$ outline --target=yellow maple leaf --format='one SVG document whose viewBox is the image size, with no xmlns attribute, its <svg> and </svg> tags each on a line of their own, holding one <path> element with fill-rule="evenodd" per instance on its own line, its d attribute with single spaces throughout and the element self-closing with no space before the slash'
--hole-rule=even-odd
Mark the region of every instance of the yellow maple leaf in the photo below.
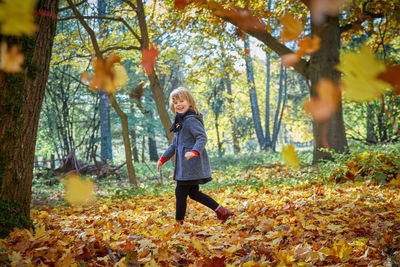
<svg viewBox="0 0 400 267">
<path fill-rule="evenodd" d="M 103 59 L 99 58 L 93 59 L 94 70 L 94 74 L 89 83 L 89 88 L 92 90 L 103 90 L 110 94 L 116 92 L 117 90 L 125 85 L 128 79 L 126 71 L 121 62 L 121 58 L 116 54 L 112 54 Z M 81 76 L 81 82 L 86 83 L 90 78 L 88 73 L 84 72 Z"/>
<path fill-rule="evenodd" d="M 81 178 L 76 174 L 69 174 L 63 182 L 65 187 L 65 197 L 66 201 L 72 205 L 79 205 L 91 202 L 95 199 L 94 192 L 94 183 L 90 180 L 85 180 Z"/>
<path fill-rule="evenodd" d="M 367 46 L 363 46 L 359 52 L 354 52 L 348 51 L 343 53 L 340 63 L 337 67 L 343 74 L 343 82 L 344 96 L 350 100 L 360 102 L 364 102 L 374 100 L 376 99 L 387 90 L 390 86 L 389 84 L 379 79 L 378 75 L 385 71 L 386 67 L 385 64 L 377 59 L 374 54 Z"/>
<path fill-rule="evenodd" d="M 0 69 L 4 71 L 4 72 L 13 73 L 21 72 L 23 70 L 21 66 L 24 60 L 24 56 L 21 52 L 19 47 L 17 45 L 13 45 L 10 49 L 8 49 L 8 45 L 5 41 L 1 43 L 0 58 Z"/>
<path fill-rule="evenodd" d="M 299 37 L 304 28 L 304 25 L 291 14 L 290 13 L 286 13 L 280 18 L 280 22 L 283 24 L 283 28 L 280 34 L 282 41 L 286 42 L 291 41 Z"/>
<path fill-rule="evenodd" d="M 288 166 L 297 168 L 300 167 L 300 164 L 296 153 L 292 144 L 290 144 L 286 146 L 282 146 L 282 152 L 281 156 L 284 163 L 285 164 Z"/>
<path fill-rule="evenodd" d="M 13 35 L 20 36 L 24 34 L 31 35 L 35 32 L 36 28 L 34 20 L 34 11 L 36 6 L 37 0 L 17 0 L 19 1 L 11 0 L 3 0 L 0 4 L 0 32 L 5 35 Z"/>
</svg>

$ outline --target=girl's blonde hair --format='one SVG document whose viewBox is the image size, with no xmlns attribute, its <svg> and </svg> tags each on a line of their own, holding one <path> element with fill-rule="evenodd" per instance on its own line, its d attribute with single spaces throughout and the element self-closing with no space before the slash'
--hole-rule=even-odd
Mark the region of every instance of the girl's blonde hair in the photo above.
<svg viewBox="0 0 400 267">
<path fill-rule="evenodd" d="M 178 87 L 171 92 L 170 96 L 170 100 L 169 102 L 171 111 L 175 114 L 177 114 L 176 113 L 173 102 L 177 99 L 182 99 L 187 101 L 189 105 L 190 108 L 195 111 L 196 114 L 200 114 L 200 113 L 197 108 L 196 105 L 195 101 L 192 95 L 189 91 L 189 90 L 183 87 Z"/>
</svg>

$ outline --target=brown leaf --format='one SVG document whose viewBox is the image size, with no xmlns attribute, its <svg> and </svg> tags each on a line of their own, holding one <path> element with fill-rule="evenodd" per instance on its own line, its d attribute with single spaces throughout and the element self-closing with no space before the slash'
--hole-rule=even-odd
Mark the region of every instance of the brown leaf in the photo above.
<svg viewBox="0 0 400 267">
<path fill-rule="evenodd" d="M 248 9 L 239 7 L 234 7 L 236 6 L 226 8 L 219 4 L 213 3 L 212 8 L 213 6 L 213 13 L 217 16 L 223 18 L 228 18 L 232 23 L 236 25 L 241 29 L 246 32 L 251 31 L 267 31 L 267 27 L 263 21 L 250 13 L 252 12 Z"/>
<path fill-rule="evenodd" d="M 174 8 L 180 9 L 182 10 L 186 8 L 186 6 L 192 3 L 192 1 L 187 2 L 186 0 L 175 0 L 174 3 Z"/>
<path fill-rule="evenodd" d="M 394 94 L 399 95 L 400 95 L 400 66 L 389 66 L 386 70 L 378 76 L 380 79 L 389 83 L 393 86 L 393 90 Z"/>
<path fill-rule="evenodd" d="M 11 73 L 15 73 L 22 72 L 22 70 L 21 66 L 24 60 L 24 56 L 21 52 L 21 48 L 16 45 L 14 45 L 9 49 L 8 50 L 8 45 L 6 42 L 2 42 L 1 44 L 0 59 L 0 69 L 4 71 L 5 72 Z"/>
<path fill-rule="evenodd" d="M 150 44 L 150 48 L 148 49 L 143 49 L 142 52 L 142 59 L 141 64 L 145 71 L 147 75 L 150 75 L 153 71 L 154 65 L 159 53 L 159 52 L 156 47 L 152 44 Z"/>
</svg>

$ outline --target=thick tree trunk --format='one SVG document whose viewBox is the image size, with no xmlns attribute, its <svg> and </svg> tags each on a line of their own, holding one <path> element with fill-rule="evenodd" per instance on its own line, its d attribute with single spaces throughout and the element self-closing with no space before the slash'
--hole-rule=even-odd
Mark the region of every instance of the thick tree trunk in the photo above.
<svg viewBox="0 0 400 267">
<path fill-rule="evenodd" d="M 20 74 L 7 74 L 0 71 L 0 111 L 1 115 L 0 126 L 0 220 L 1 224 L 0 236 L 6 236 L 14 227 L 25 228 L 30 226 L 30 207 L 33 172 L 34 156 L 39 118 L 49 70 L 49 66 L 53 42 L 56 30 L 56 22 L 51 16 L 37 16 L 37 23 L 38 29 L 33 37 L 23 37 L 19 38 L 0 36 L 1 41 L 22 45 L 22 51 L 24 55 L 24 72 Z M 41 0 L 38 5 L 38 9 L 42 11 L 57 14 L 58 0 Z"/>
<path fill-rule="evenodd" d="M 311 82 L 310 92 L 311 96 L 316 96 L 316 92 L 315 88 L 318 82 L 322 78 L 329 78 L 337 85 L 341 74 L 334 68 L 339 62 L 340 36 L 340 31 L 338 17 L 329 17 L 327 23 L 321 26 L 312 25 L 312 34 L 318 34 L 321 38 L 321 48 L 315 53 L 311 55 L 310 64 L 308 70 L 308 76 Z M 338 153 L 343 153 L 347 148 L 347 143 L 344 126 L 341 102 L 338 111 L 334 114 L 330 120 L 324 123 L 320 124 L 313 122 L 314 148 L 314 155 L 313 162 L 315 163 L 321 159 L 332 159 L 329 153 L 319 150 L 327 146 Z"/>
<path fill-rule="evenodd" d="M 250 48 L 249 39 L 247 35 L 244 41 L 244 46 L 246 53 L 248 53 L 245 58 L 246 68 L 247 80 L 249 88 L 249 94 L 253 120 L 257 138 L 259 145 L 261 149 L 264 147 L 265 139 L 263 133 L 263 128 L 262 130 L 260 115 L 258 103 L 256 90 L 255 85 L 254 75 L 251 56 L 250 55 Z"/>
<path fill-rule="evenodd" d="M 164 97 L 162 88 L 159 81 L 154 69 L 148 77 L 150 82 L 150 86 L 152 91 L 157 108 L 160 119 L 167 137 L 170 143 L 172 143 L 173 133 L 169 132 L 169 129 L 171 125 L 171 121 L 167 111 Z M 141 33 L 141 49 L 148 49 L 150 41 L 149 38 L 146 21 L 143 4 L 142 0 L 136 0 L 137 5 L 136 8 L 139 25 Z"/>
</svg>

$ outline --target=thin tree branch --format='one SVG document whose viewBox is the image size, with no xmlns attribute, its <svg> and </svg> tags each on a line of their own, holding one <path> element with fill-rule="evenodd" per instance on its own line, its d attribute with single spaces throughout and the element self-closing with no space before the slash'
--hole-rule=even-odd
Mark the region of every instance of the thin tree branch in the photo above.
<svg viewBox="0 0 400 267">
<path fill-rule="evenodd" d="M 61 7 L 57 10 L 60 12 L 65 11 L 71 8 L 69 7 L 71 6 L 67 6 L 65 7 Z M 75 4 L 73 4 L 77 7 L 87 2 L 87 0 L 84 0 L 80 2 Z"/>
<path fill-rule="evenodd" d="M 135 37 L 139 42 L 141 42 L 141 38 L 140 37 L 126 21 L 122 18 L 111 17 L 99 16 L 80 16 L 84 19 L 99 19 L 106 20 L 117 21 L 122 22 Z M 60 18 L 59 17 L 58 21 L 63 21 L 68 20 L 77 19 L 77 18 L 76 14 L 75 16 Z"/>
</svg>

